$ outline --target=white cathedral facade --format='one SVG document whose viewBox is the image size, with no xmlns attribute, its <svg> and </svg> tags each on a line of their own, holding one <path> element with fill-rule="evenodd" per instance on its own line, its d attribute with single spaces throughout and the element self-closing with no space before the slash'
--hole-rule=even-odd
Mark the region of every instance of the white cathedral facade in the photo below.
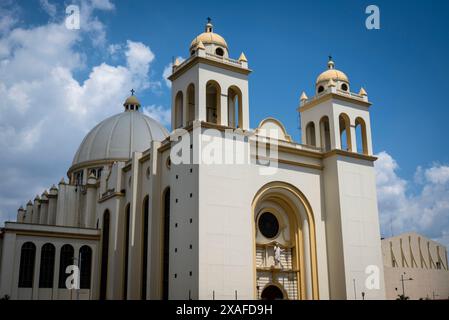
<svg viewBox="0 0 449 320">
<path fill-rule="evenodd" d="M 352 93 L 348 76 L 334 68 L 334 63 L 330 58 L 327 69 L 317 79 L 312 99 L 302 93 L 297 111 L 301 119 L 302 143 L 294 142 L 280 122 L 268 117 L 253 130 L 249 125 L 250 106 L 248 82 L 250 71 L 245 54 L 232 60 L 226 40 L 214 33 L 210 21 L 203 32 L 191 42 L 188 60 L 175 62 L 170 79 L 172 83 L 172 133 L 141 112 L 139 100 L 133 94 L 124 102 L 124 111 L 101 122 L 89 132 L 82 142 L 67 173 L 68 181 L 63 180 L 18 210 L 16 222 L 6 222 L 0 233 L 0 297 L 15 299 L 342 299 L 353 299 L 363 291 L 365 299 L 385 299 L 381 246 L 370 122 L 370 103 L 363 87 L 359 93 Z M 292 108 L 292 117 L 299 116 Z"/>
</svg>

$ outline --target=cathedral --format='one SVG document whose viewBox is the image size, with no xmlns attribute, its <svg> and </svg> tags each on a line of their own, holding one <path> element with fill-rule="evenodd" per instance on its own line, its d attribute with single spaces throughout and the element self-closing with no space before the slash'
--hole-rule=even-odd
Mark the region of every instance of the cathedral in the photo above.
<svg viewBox="0 0 449 320">
<path fill-rule="evenodd" d="M 187 60 L 174 62 L 169 80 L 172 84 L 171 133 L 159 123 L 141 112 L 141 105 L 133 90 L 123 105 L 124 111 L 102 121 L 86 135 L 75 154 L 66 177 L 18 209 L 16 221 L 7 222 L 0 230 L 0 298 L 62 300 L 229 299 L 287 299 L 292 300 L 331 299 L 354 299 L 361 294 L 367 299 L 385 299 L 383 266 L 379 225 L 370 119 L 370 101 L 364 88 L 354 93 L 345 73 L 336 69 L 334 61 L 330 58 L 324 71 L 317 78 L 311 99 L 303 92 L 290 116 L 300 117 L 302 142 L 293 141 L 280 121 L 268 116 L 255 127 L 250 126 L 249 76 L 252 71 L 243 52 L 238 59 L 231 58 L 231 50 L 224 38 L 215 32 L 209 20 L 204 31 L 191 41 Z"/>
</svg>

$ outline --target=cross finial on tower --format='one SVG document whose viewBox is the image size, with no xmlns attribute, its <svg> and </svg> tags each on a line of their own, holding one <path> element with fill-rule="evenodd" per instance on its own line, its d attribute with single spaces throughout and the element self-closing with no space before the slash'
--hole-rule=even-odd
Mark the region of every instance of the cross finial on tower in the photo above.
<svg viewBox="0 0 449 320">
<path fill-rule="evenodd" d="M 129 90 L 131 91 L 132 96 L 134 96 L 135 90 L 133 89 Z"/>
<path fill-rule="evenodd" d="M 332 56 L 330 55 L 327 57 L 329 58 L 328 63 L 328 69 L 334 69 L 334 63 L 332 59 Z"/>
<path fill-rule="evenodd" d="M 213 20 L 209 17 L 207 17 L 207 23 L 205 27 L 205 32 L 213 32 L 213 26 L 211 22 Z"/>
</svg>

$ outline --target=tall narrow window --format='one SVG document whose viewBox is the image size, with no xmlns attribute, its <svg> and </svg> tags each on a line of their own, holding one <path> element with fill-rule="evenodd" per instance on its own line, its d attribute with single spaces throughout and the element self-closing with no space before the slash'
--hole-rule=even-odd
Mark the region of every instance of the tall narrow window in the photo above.
<svg viewBox="0 0 449 320">
<path fill-rule="evenodd" d="M 206 86 L 206 121 L 211 123 L 220 124 L 220 111 L 221 113 L 220 104 L 221 90 L 219 84 L 214 81 L 209 81 Z"/>
<path fill-rule="evenodd" d="M 195 88 L 193 84 L 191 84 L 188 86 L 187 93 L 187 125 L 191 125 L 193 122 L 195 118 Z"/>
<path fill-rule="evenodd" d="M 67 288 L 66 283 L 67 277 L 70 275 L 66 273 L 66 268 L 69 266 L 74 264 L 74 249 L 71 245 L 67 244 L 63 246 L 62 245 L 60 256 L 59 278 L 59 285 L 58 287 L 62 289 Z"/>
<path fill-rule="evenodd" d="M 314 122 L 309 122 L 306 127 L 306 141 L 307 145 L 316 146 L 315 126 Z"/>
<path fill-rule="evenodd" d="M 339 117 L 340 136 L 341 150 L 349 151 L 351 152 L 352 151 L 351 138 L 350 125 L 350 121 L 349 117 L 345 114 L 341 114 Z"/>
<path fill-rule="evenodd" d="M 142 225 L 143 223 L 142 252 L 142 270 L 141 293 L 141 299 L 144 300 L 146 299 L 147 287 L 147 279 L 148 257 L 148 235 L 149 213 L 149 196 L 145 196 L 143 204 L 143 217 Z"/>
<path fill-rule="evenodd" d="M 183 95 L 182 91 L 179 91 L 176 96 L 175 101 L 175 128 L 181 128 L 183 125 Z"/>
<path fill-rule="evenodd" d="M 331 147 L 330 128 L 329 122 L 329 118 L 325 115 L 320 121 L 320 126 L 321 144 L 321 148 L 325 151 L 330 151 Z"/>
<path fill-rule="evenodd" d="M 54 269 L 55 261 L 55 247 L 52 243 L 47 243 L 42 247 L 41 252 L 40 270 L 39 277 L 39 288 L 52 288 L 53 286 Z"/>
<path fill-rule="evenodd" d="M 33 284 L 34 272 L 35 257 L 36 251 L 36 247 L 32 242 L 27 242 L 22 245 L 21 252 L 19 272 L 19 281 L 18 288 L 32 288 Z"/>
<path fill-rule="evenodd" d="M 241 128 L 243 127 L 242 110 L 242 94 L 239 88 L 233 86 L 228 89 L 228 127 Z"/>
<path fill-rule="evenodd" d="M 103 217 L 102 240 L 102 248 L 101 269 L 100 292 L 100 300 L 105 300 L 107 295 L 107 289 L 108 267 L 108 262 L 109 240 L 110 218 L 110 214 L 107 209 L 104 213 Z"/>
<path fill-rule="evenodd" d="M 123 299 L 126 300 L 127 298 L 128 276 L 128 265 L 129 247 L 130 243 L 129 242 L 129 238 L 130 216 L 130 205 L 129 203 L 126 207 L 125 212 L 125 241 L 124 246 L 125 244 L 124 257 L 124 272 L 123 277 L 124 275 L 123 284 Z"/>
<path fill-rule="evenodd" d="M 358 117 L 355 121 L 356 129 L 356 135 L 357 151 L 358 153 L 362 153 L 366 155 L 368 155 L 367 136 L 366 130 L 366 126 L 365 122 L 362 118 Z"/>
<path fill-rule="evenodd" d="M 169 257 L 170 235 L 170 188 L 166 188 L 164 195 L 163 216 L 164 225 L 163 228 L 163 240 L 164 238 L 163 245 L 163 291 L 162 298 L 167 301 L 169 297 Z"/>
<path fill-rule="evenodd" d="M 92 254 L 92 250 L 89 246 L 85 245 L 80 248 L 79 255 L 80 280 L 80 289 L 90 289 L 91 285 L 91 276 Z"/>
</svg>

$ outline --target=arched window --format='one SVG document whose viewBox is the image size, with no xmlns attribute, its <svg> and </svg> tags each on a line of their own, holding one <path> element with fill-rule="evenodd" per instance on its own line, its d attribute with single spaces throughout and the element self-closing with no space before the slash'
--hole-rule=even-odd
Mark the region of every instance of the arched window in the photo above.
<svg viewBox="0 0 449 320">
<path fill-rule="evenodd" d="M 41 250 L 41 254 L 39 282 L 39 288 L 52 288 L 53 286 L 54 269 L 55 261 L 55 247 L 52 243 L 48 243 L 43 246 Z"/>
<path fill-rule="evenodd" d="M 124 259 L 123 286 L 123 299 L 126 300 L 127 298 L 128 276 L 128 268 L 129 244 L 130 246 L 129 239 L 130 217 L 130 204 L 128 204 L 125 209 L 125 224 L 124 228 L 125 240 L 124 244 L 125 246 L 124 255 Z"/>
<path fill-rule="evenodd" d="M 215 52 L 216 54 L 217 55 L 221 57 L 224 55 L 224 51 L 223 49 L 219 47 L 220 48 L 217 48 Z"/>
<path fill-rule="evenodd" d="M 309 122 L 306 127 L 306 141 L 307 145 L 316 146 L 316 141 L 315 126 L 314 122 Z"/>
<path fill-rule="evenodd" d="M 170 189 L 169 187 L 164 191 L 163 198 L 163 278 L 163 286 L 162 297 L 164 300 L 168 300 L 169 294 L 169 262 L 170 240 Z"/>
<path fill-rule="evenodd" d="M 367 135 L 366 130 L 366 124 L 364 120 L 362 118 L 358 117 L 355 121 L 356 129 L 356 135 L 357 151 L 358 153 L 362 153 L 366 155 L 368 155 Z"/>
<path fill-rule="evenodd" d="M 228 127 L 241 128 L 243 127 L 242 110 L 242 94 L 239 88 L 233 86 L 228 89 Z"/>
<path fill-rule="evenodd" d="M 107 290 L 108 266 L 108 262 L 109 240 L 110 218 L 109 210 L 106 210 L 103 215 L 102 241 L 102 249 L 101 268 L 100 291 L 100 300 L 106 300 Z"/>
<path fill-rule="evenodd" d="M 341 90 L 344 91 L 348 91 L 348 87 L 347 84 L 343 83 L 341 86 Z"/>
<path fill-rule="evenodd" d="M 175 103 L 175 129 L 183 126 L 183 95 L 182 91 L 179 91 L 176 96 Z"/>
<path fill-rule="evenodd" d="M 74 264 L 74 249 L 71 245 L 67 244 L 61 247 L 60 257 L 59 278 L 59 289 L 63 289 L 67 288 L 66 283 L 66 279 L 70 275 L 66 273 L 66 268 L 69 266 Z"/>
<path fill-rule="evenodd" d="M 349 117 L 345 114 L 341 114 L 339 117 L 340 136 L 341 150 L 349 151 L 351 152 L 352 151 L 351 138 L 350 125 L 350 121 Z"/>
<path fill-rule="evenodd" d="M 92 250 L 89 246 L 85 245 L 80 248 L 79 255 L 80 280 L 80 289 L 90 289 L 91 285 L 91 276 L 92 254 Z"/>
<path fill-rule="evenodd" d="M 321 118 L 320 123 L 321 148 L 322 147 L 324 151 L 330 151 L 331 147 L 330 127 L 329 122 L 329 117 L 325 116 Z"/>
<path fill-rule="evenodd" d="M 318 93 L 322 93 L 324 91 L 324 87 L 323 86 L 319 86 L 317 91 Z"/>
<path fill-rule="evenodd" d="M 142 235 L 143 233 L 142 240 L 142 270 L 141 291 L 141 299 L 144 300 L 146 299 L 147 287 L 147 279 L 148 257 L 148 235 L 149 213 L 149 197 L 148 195 L 144 198 L 143 205 L 143 213 L 142 220 L 143 230 Z"/>
<path fill-rule="evenodd" d="M 18 288 L 32 288 L 33 284 L 34 272 L 35 257 L 36 251 L 36 246 L 31 242 L 27 242 L 22 245 L 21 252 L 19 272 L 19 281 Z"/>
<path fill-rule="evenodd" d="M 221 89 L 217 82 L 213 81 L 209 81 L 206 85 L 206 121 L 211 123 L 220 124 L 220 114 L 221 110 L 220 103 L 221 93 Z"/>
<path fill-rule="evenodd" d="M 191 125 L 193 122 L 195 118 L 195 88 L 194 84 L 190 84 L 187 89 L 187 125 Z"/>
</svg>

